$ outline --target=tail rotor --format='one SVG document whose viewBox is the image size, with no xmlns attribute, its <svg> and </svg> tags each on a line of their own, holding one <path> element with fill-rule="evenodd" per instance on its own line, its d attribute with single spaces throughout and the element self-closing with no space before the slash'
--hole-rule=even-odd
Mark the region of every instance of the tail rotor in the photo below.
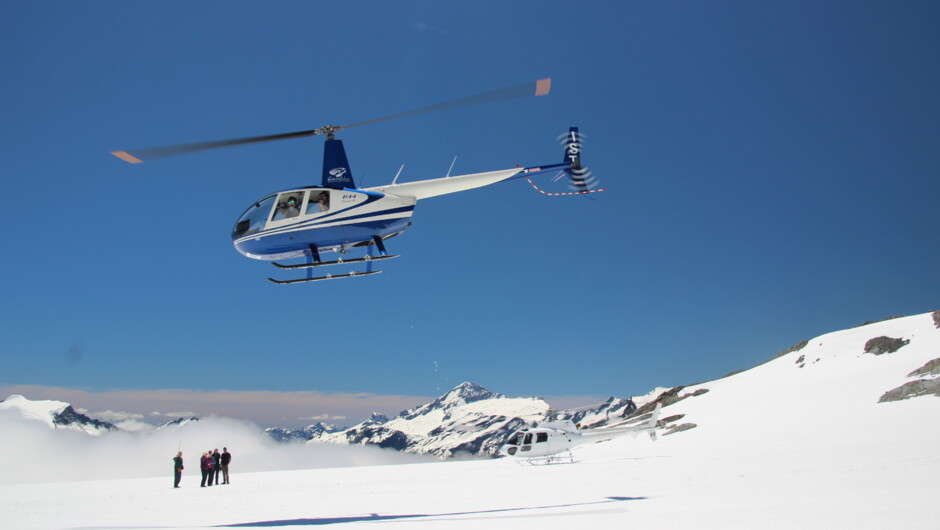
<svg viewBox="0 0 940 530">
<path fill-rule="evenodd" d="M 569 188 L 573 191 L 579 193 L 589 193 L 602 190 L 596 189 L 599 183 L 590 169 L 581 165 L 581 153 L 586 136 L 579 132 L 579 127 L 571 127 L 568 132 L 558 136 L 558 141 L 564 148 L 564 161 L 570 164 L 570 168 L 566 169 L 563 173 L 557 176 L 555 180 L 559 180 L 563 175 L 567 175 L 569 179 Z"/>
</svg>

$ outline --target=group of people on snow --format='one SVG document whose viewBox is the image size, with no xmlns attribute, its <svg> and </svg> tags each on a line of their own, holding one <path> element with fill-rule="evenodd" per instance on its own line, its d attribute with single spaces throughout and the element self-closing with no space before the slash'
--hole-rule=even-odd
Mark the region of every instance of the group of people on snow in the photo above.
<svg viewBox="0 0 940 530">
<path fill-rule="evenodd" d="M 223 453 L 219 452 L 218 448 L 203 453 L 200 460 L 200 467 L 202 475 L 201 487 L 224 484 L 229 484 L 229 466 L 232 456 L 224 446 Z M 179 488 L 183 467 L 182 451 L 179 451 L 176 457 L 173 458 L 174 466 L 174 488 Z M 220 472 L 222 476 L 220 481 Z"/>
</svg>

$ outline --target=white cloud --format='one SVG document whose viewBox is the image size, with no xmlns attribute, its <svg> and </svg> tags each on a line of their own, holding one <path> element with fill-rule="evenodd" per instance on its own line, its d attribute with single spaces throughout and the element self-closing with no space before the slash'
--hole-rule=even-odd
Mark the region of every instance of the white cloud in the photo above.
<svg viewBox="0 0 940 530">
<path fill-rule="evenodd" d="M 346 416 L 338 415 L 321 414 L 317 415 L 304 417 L 297 418 L 301 420 L 318 421 L 340 421 L 348 419 Z"/>
<path fill-rule="evenodd" d="M 112 411 L 118 405 L 123 413 L 150 415 L 153 422 L 163 423 L 156 418 L 175 419 L 181 417 L 205 417 L 213 414 L 226 417 L 244 419 L 266 427 L 304 427 L 304 421 L 325 416 L 327 420 L 354 424 L 368 417 L 374 411 L 393 417 L 404 410 L 432 401 L 434 397 L 422 396 L 387 395 L 367 393 L 336 393 L 312 391 L 233 391 L 225 390 L 207 391 L 176 389 L 148 390 L 113 390 L 91 391 L 58 387 L 49 387 L 30 385 L 0 386 L 0 397 L 19 393 L 31 400 L 46 399 L 62 400 L 82 409 Z"/>
<path fill-rule="evenodd" d="M 112 423 L 116 423 L 131 420 L 142 420 L 145 415 L 138 413 L 126 412 L 107 410 L 99 412 L 89 413 L 86 411 L 82 412 L 82 413 L 94 418 Z"/>
<path fill-rule="evenodd" d="M 172 412 L 162 413 L 162 416 L 170 418 L 189 418 L 200 415 L 195 412 L 189 411 L 182 411 L 180 412 Z"/>
<path fill-rule="evenodd" d="M 22 419 L 15 411 L 0 411 L 0 454 L 5 455 L 4 471 L 0 475 L 0 484 L 14 484 L 161 476 L 172 477 L 172 458 L 179 448 L 184 452 L 185 476 L 199 476 L 198 456 L 206 450 L 227 447 L 233 455 L 232 473 L 420 462 L 429 459 L 395 451 L 365 446 L 345 446 L 329 444 L 279 444 L 266 435 L 258 426 L 249 422 L 211 416 L 175 429 L 165 429 L 152 433 L 148 430 L 135 432 L 113 431 L 94 437 L 82 432 L 65 429 L 53 429 L 39 421 Z"/>
</svg>

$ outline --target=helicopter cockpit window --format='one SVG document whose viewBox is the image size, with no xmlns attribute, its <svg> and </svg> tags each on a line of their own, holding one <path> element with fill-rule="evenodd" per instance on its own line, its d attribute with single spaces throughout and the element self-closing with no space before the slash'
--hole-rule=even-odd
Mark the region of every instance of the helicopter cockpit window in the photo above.
<svg viewBox="0 0 940 530">
<path fill-rule="evenodd" d="M 304 193 L 302 192 L 285 192 L 278 197 L 277 206 L 272 217 L 272 221 L 276 221 L 293 218 L 299 216 Z"/>
<path fill-rule="evenodd" d="M 521 445 L 522 441 L 524 438 L 524 433 L 520 432 L 517 432 L 508 439 L 506 443 L 509 445 Z"/>
<path fill-rule="evenodd" d="M 310 215 L 317 214 L 329 211 L 330 207 L 330 195 L 328 190 L 315 190 L 317 189 L 311 191 L 310 198 L 305 211 L 305 215 Z"/>
<path fill-rule="evenodd" d="M 259 201 L 248 208 L 238 220 L 231 236 L 235 239 L 261 231 L 264 227 L 265 221 L 270 211 L 275 200 L 275 196 L 272 195 Z"/>
</svg>

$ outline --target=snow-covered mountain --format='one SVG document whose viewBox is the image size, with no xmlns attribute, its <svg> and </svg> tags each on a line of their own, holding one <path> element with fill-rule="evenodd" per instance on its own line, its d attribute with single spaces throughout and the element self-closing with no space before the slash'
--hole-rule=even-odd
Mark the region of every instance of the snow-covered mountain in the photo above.
<svg viewBox="0 0 940 530">
<path fill-rule="evenodd" d="M 404 411 L 392 420 L 375 414 L 367 420 L 346 430 L 331 433 L 323 432 L 311 438 L 309 443 L 366 444 L 421 454 L 429 454 L 446 457 L 462 454 L 495 454 L 506 437 L 521 426 L 543 416 L 549 409 L 549 404 L 539 398 L 510 398 L 488 390 L 478 384 L 464 382 L 430 403 Z"/>
<path fill-rule="evenodd" d="M 117 430 L 117 427 L 110 423 L 92 418 L 78 412 L 69 404 L 64 402 L 51 400 L 30 400 L 20 395 L 13 395 L 0 402 L 0 410 L 12 411 L 19 414 L 25 419 L 43 422 L 53 428 L 58 428 L 80 431 L 96 436 L 109 431 Z"/>
<path fill-rule="evenodd" d="M 300 429 L 294 429 L 275 427 L 270 427 L 265 429 L 265 433 L 273 439 L 279 442 L 302 441 L 309 440 L 323 433 L 328 433 L 343 429 L 334 425 L 319 422 Z"/>
<path fill-rule="evenodd" d="M 622 421 L 636 410 L 636 404 L 632 400 L 612 397 L 598 406 L 571 411 L 551 411 L 548 403 L 537 397 L 512 398 L 491 391 L 476 383 L 464 382 L 430 403 L 407 410 L 391 420 L 377 413 L 365 421 L 350 428 L 333 432 L 317 431 L 308 439 L 310 443 L 322 443 L 373 445 L 413 453 L 449 457 L 460 455 L 496 456 L 499 448 L 513 432 L 526 425 L 530 426 L 549 417 L 556 419 L 569 418 L 585 427 L 594 427 Z"/>
<path fill-rule="evenodd" d="M 728 400 L 757 400 L 776 398 L 772 403 L 806 407 L 815 405 L 802 399 L 812 394 L 818 403 L 837 403 L 842 394 L 868 383 L 873 402 L 886 403 L 927 395 L 940 396 L 940 311 L 921 315 L 888 319 L 802 341 L 762 364 L 715 381 L 671 388 L 657 388 L 645 395 L 629 399 L 612 397 L 597 407 L 572 411 L 552 411 L 543 399 L 535 397 L 511 398 L 466 381 L 428 404 L 404 411 L 392 419 L 378 413 L 349 429 L 316 423 L 303 429 L 266 428 L 266 433 L 275 440 L 352 445 L 369 445 L 446 458 L 457 455 L 494 455 L 510 434 L 525 425 L 532 425 L 540 420 L 569 418 L 587 429 L 611 424 L 644 421 L 657 402 L 664 406 L 660 425 L 665 436 L 701 428 L 718 428 L 699 416 L 715 419 L 711 409 L 734 410 Z M 77 413 L 68 403 L 57 401 L 31 401 L 21 396 L 12 396 L 0 403 L 0 410 L 16 410 L 23 418 L 42 421 L 51 427 L 78 430 L 95 435 L 117 429 L 114 425 Z M 197 418 L 181 418 L 156 428 L 154 433 L 172 426 L 183 428 Z M 821 378 L 826 379 L 831 395 L 808 392 Z M 762 416 L 778 413 L 770 406 L 762 408 Z M 864 379 L 846 385 L 845 378 Z"/>
<path fill-rule="evenodd" d="M 59 471 L 87 463 L 96 470 L 111 464 L 124 471 L 129 458 L 141 464 L 140 454 L 163 454 L 167 465 L 178 438 L 167 436 L 148 451 L 140 451 L 140 438 L 93 439 L 66 451 L 50 451 L 40 444 L 56 436 L 35 435 L 17 447 L 12 436 L 0 436 L 0 450 L 14 456 L 3 476 L 20 478 L 0 487 L 0 512 L 10 528 L 118 527 L 195 528 L 241 526 L 310 526 L 339 524 L 360 529 L 385 522 L 401 525 L 458 528 L 580 527 L 679 528 L 756 528 L 778 530 L 797 528 L 934 528 L 937 520 L 932 510 L 940 467 L 940 400 L 936 398 L 940 369 L 940 312 L 868 324 L 803 341 L 759 366 L 705 383 L 656 390 L 633 400 L 640 408 L 627 419 L 640 418 L 658 402 L 662 403 L 663 436 L 614 439 L 573 448 L 572 464 L 534 466 L 512 459 L 336 467 L 336 454 L 371 449 L 323 444 L 238 443 L 237 466 L 230 488 L 199 489 L 199 470 L 188 460 L 181 491 L 170 486 L 168 465 L 142 479 L 122 479 L 114 470 L 79 483 L 26 484 L 36 473 L 36 460 Z M 377 428 L 396 423 L 403 429 L 397 432 L 419 444 L 431 426 L 474 418 L 469 412 L 507 399 L 491 397 L 467 403 L 459 391 L 393 419 L 375 418 L 362 428 Z M 315 470 L 296 461 L 297 455 L 320 453 L 330 463 Z M 582 423 L 618 417 L 613 400 L 607 411 L 582 415 Z M 184 447 L 208 448 L 216 433 L 195 443 L 186 438 Z M 283 452 L 289 455 L 289 467 L 271 465 Z M 546 406 L 532 399 L 538 417 Z M 219 430 L 231 436 L 232 423 Z M 128 446 L 112 457 L 115 447 Z"/>
<path fill-rule="evenodd" d="M 734 373 L 714 381 L 653 392 L 655 399 L 637 398 L 642 404 L 634 415 L 636 419 L 651 411 L 657 402 L 663 403 L 663 417 L 659 422 L 666 434 L 701 429 L 713 432 L 724 429 L 742 436 L 760 430 L 747 428 L 747 421 L 783 426 L 784 418 L 797 419 L 801 424 L 792 424 L 789 428 L 827 431 L 845 421 L 865 420 L 856 416 L 868 414 L 872 419 L 893 410 L 889 403 L 925 396 L 940 396 L 940 310 L 908 317 L 894 317 L 823 335 L 799 343 L 783 351 L 769 361 L 750 369 Z"/>
<path fill-rule="evenodd" d="M 198 417 L 193 416 L 188 418 L 184 417 L 181 417 L 171 421 L 166 422 L 154 428 L 151 432 L 154 433 L 173 427 L 182 428 L 191 423 L 200 421 Z"/>
<path fill-rule="evenodd" d="M 473 383 L 464 383 L 430 403 L 404 412 L 394 419 L 375 417 L 348 429 L 332 433 L 320 432 L 310 438 L 310 443 L 370 444 L 409 452 L 447 457 L 462 454 L 494 456 L 510 434 L 524 425 L 531 425 L 544 418 L 559 419 L 569 418 L 583 428 L 592 428 L 621 423 L 629 424 L 644 421 L 658 402 L 664 407 L 659 424 L 665 436 L 697 429 L 700 421 L 695 404 L 708 408 L 707 416 L 713 416 L 712 407 L 733 410 L 723 400 L 794 396 L 774 402 L 797 404 L 796 396 L 812 395 L 804 389 L 818 378 L 832 378 L 831 395 L 816 396 L 820 403 L 830 400 L 838 401 L 840 388 L 856 388 L 865 381 L 853 381 L 852 385 L 839 384 L 841 375 L 871 380 L 872 402 L 883 403 L 927 395 L 940 396 L 940 311 L 909 317 L 894 317 L 803 341 L 753 369 L 736 372 L 716 381 L 672 388 L 657 388 L 645 395 L 633 399 L 613 398 L 597 407 L 575 411 L 550 411 L 547 403 L 539 398 L 508 398 Z M 772 415 L 772 407 L 762 413 Z"/>
</svg>

